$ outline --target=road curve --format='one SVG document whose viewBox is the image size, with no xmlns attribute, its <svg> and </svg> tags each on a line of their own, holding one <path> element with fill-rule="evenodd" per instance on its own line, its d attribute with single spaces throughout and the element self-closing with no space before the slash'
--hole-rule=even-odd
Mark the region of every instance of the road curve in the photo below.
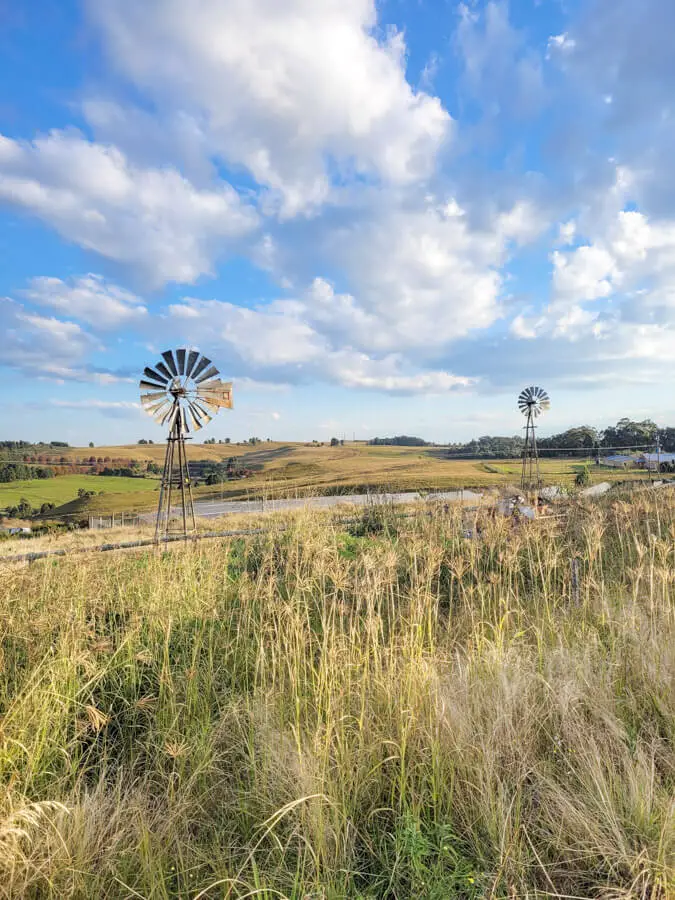
<svg viewBox="0 0 675 900">
<path fill-rule="evenodd" d="M 389 503 L 399 504 L 420 501 L 456 501 L 475 502 L 481 499 L 482 495 L 471 490 L 437 492 L 423 496 L 416 492 L 356 494 L 348 495 L 336 495 L 288 499 L 232 501 L 217 500 L 195 501 L 195 512 L 199 517 L 210 518 L 236 513 L 262 512 L 266 513 L 284 510 L 295 510 L 305 508 L 330 508 L 345 504 L 360 506 Z"/>
<path fill-rule="evenodd" d="M 427 502 L 441 501 L 474 503 L 483 498 L 481 494 L 469 490 L 436 492 L 422 495 L 418 492 L 382 493 L 319 496 L 303 498 L 252 500 L 198 500 L 194 502 L 195 514 L 201 518 L 218 518 L 229 514 L 262 513 L 270 513 L 278 511 L 316 508 L 323 509 L 335 507 L 346 504 L 358 506 L 379 505 L 388 503 L 399 504 L 422 501 Z M 155 512 L 139 515 L 141 521 L 154 522 L 156 517 Z M 178 515 L 180 509 L 175 506 L 172 510 L 172 515 Z"/>
</svg>

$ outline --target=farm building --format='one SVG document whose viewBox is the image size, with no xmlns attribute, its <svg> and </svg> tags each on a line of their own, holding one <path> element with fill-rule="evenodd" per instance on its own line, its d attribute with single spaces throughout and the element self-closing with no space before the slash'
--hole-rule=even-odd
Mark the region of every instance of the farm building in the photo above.
<svg viewBox="0 0 675 900">
<path fill-rule="evenodd" d="M 641 455 L 638 461 L 638 465 L 643 468 L 654 471 L 675 471 L 675 453 L 670 453 L 663 452 L 659 453 L 645 453 Z"/>
<path fill-rule="evenodd" d="M 600 459 L 600 464 L 616 468 L 629 468 L 637 462 L 636 458 L 630 455 L 622 454 L 617 454 L 609 456 Z"/>
</svg>

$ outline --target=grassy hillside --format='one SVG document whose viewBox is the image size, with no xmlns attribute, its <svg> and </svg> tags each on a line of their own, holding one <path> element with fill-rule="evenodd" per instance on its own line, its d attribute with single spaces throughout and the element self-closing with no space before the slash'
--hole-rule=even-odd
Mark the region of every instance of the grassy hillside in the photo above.
<svg viewBox="0 0 675 900">
<path fill-rule="evenodd" d="M 464 900 L 560 897 L 664 900 L 675 895 L 675 591 L 673 576 L 674 499 L 661 494 L 595 507 L 575 507 L 567 519 L 515 528 L 506 520 L 483 520 L 480 541 L 466 541 L 460 513 L 414 519 L 365 518 L 346 533 L 315 518 L 295 517 L 287 530 L 239 541 L 209 542 L 165 552 L 64 558 L 3 571 L 0 581 L 0 714 L 0 897 L 283 898 L 460 898 Z M 572 578 L 571 559 L 578 559 L 578 582 Z"/>
<path fill-rule="evenodd" d="M 46 502 L 62 504 L 77 497 L 77 493 L 80 488 L 90 491 L 102 491 L 106 494 L 136 494 L 154 491 L 158 488 L 159 480 L 153 479 L 73 475 L 66 475 L 43 480 L 17 481 L 0 484 L 0 509 L 17 504 L 21 498 L 27 499 L 32 505 L 37 507 Z"/>
<path fill-rule="evenodd" d="M 196 498 L 223 498 L 298 496 L 373 490 L 410 491 L 517 485 L 520 479 L 520 460 L 446 460 L 439 451 L 422 448 L 386 447 L 352 444 L 337 447 L 296 444 L 262 444 L 255 446 L 209 445 L 189 445 L 190 458 L 219 460 L 237 455 L 242 465 L 255 471 L 252 477 L 211 487 L 199 487 L 195 493 Z M 62 476 L 47 481 L 18 482 L 0 486 L 0 507 L 16 503 L 22 495 L 38 506 L 44 502 L 64 502 L 74 500 L 79 486 L 105 492 L 105 496 L 92 498 L 88 503 L 69 504 L 65 511 L 104 513 L 150 509 L 156 501 L 148 492 L 156 488 L 155 480 L 106 478 L 95 476 Z M 571 484 L 583 463 L 576 459 L 541 460 L 542 479 L 548 483 Z M 133 454 L 141 463 L 150 459 L 162 462 L 164 445 L 134 445 L 130 447 L 97 448 L 96 453 L 118 458 Z M 646 473 L 590 467 L 590 473 L 594 480 L 622 480 L 628 477 L 647 479 Z M 75 457 L 87 451 L 71 449 Z"/>
</svg>

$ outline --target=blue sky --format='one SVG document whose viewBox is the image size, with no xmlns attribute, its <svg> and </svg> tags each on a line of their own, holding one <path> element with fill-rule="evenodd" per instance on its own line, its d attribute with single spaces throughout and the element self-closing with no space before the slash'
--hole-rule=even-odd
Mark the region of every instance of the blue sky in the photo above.
<svg viewBox="0 0 675 900">
<path fill-rule="evenodd" d="M 530 382 L 544 385 L 553 399 L 542 434 L 580 423 L 610 424 L 623 415 L 675 423 L 670 387 L 675 347 L 675 118 L 673 114 L 675 5 L 669 0 L 418 0 L 192 0 L 34 0 L 29 5 L 0 0 L 0 351 L 5 405 L 1 437 L 103 443 L 162 437 L 161 430 L 138 408 L 137 374 L 167 347 L 195 346 L 211 357 L 235 384 L 235 407 L 212 422 L 203 437 L 306 439 L 408 432 L 441 441 L 519 430 L 516 394 Z"/>
</svg>

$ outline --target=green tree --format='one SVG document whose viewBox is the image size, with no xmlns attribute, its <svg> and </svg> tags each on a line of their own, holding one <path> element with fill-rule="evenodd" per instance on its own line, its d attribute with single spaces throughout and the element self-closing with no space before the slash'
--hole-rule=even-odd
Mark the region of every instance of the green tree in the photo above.
<svg viewBox="0 0 675 900">
<path fill-rule="evenodd" d="M 33 512 L 33 508 L 29 502 L 26 498 L 21 498 L 19 503 L 17 507 L 18 516 L 22 518 L 26 518 L 31 516 Z"/>
<path fill-rule="evenodd" d="M 577 473 L 575 477 L 575 485 L 578 487 L 586 487 L 590 483 L 591 479 L 590 472 L 588 466 L 584 465 Z"/>
<path fill-rule="evenodd" d="M 601 444 L 605 447 L 627 447 L 639 445 L 646 445 L 655 443 L 658 433 L 658 427 L 653 421 L 648 419 L 637 423 L 625 417 L 618 421 L 616 425 L 608 427 L 603 434 Z"/>
</svg>

